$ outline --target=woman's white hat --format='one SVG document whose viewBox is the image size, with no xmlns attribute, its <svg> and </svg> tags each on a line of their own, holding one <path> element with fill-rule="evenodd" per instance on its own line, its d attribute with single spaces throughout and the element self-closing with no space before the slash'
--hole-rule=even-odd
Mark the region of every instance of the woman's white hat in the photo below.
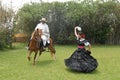
<svg viewBox="0 0 120 80">
<path fill-rule="evenodd" d="M 76 26 L 76 27 L 78 31 L 82 31 L 82 28 L 78 26 Z"/>
</svg>

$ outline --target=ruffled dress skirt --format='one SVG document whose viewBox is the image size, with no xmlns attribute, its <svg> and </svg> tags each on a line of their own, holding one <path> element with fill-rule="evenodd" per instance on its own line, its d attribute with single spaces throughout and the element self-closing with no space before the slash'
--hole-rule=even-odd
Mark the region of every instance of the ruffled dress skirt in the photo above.
<svg viewBox="0 0 120 80">
<path fill-rule="evenodd" d="M 78 48 L 78 49 L 74 51 L 74 52 L 69 58 L 64 60 L 66 66 L 71 69 L 77 71 L 84 72 L 85 73 L 90 72 L 96 69 L 98 65 L 98 64 L 97 60 L 92 56 L 90 55 L 91 53 L 83 48 L 83 49 Z"/>
</svg>

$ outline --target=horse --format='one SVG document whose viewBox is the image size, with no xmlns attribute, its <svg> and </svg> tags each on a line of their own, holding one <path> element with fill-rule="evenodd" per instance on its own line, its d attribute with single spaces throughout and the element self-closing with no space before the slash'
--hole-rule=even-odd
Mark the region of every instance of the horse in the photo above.
<svg viewBox="0 0 120 80">
<path fill-rule="evenodd" d="M 29 43 L 28 48 L 29 46 L 27 59 L 30 61 L 31 60 L 31 56 L 30 58 L 32 52 L 36 53 L 34 55 L 34 57 L 33 64 L 34 66 L 38 57 L 37 56 L 37 55 L 39 51 L 39 56 L 42 54 L 43 50 L 41 46 L 40 45 L 42 39 L 41 38 L 40 30 L 38 29 L 34 31 L 33 30 L 32 37 L 32 38 Z M 47 46 L 50 51 L 51 55 L 51 56 L 53 59 L 54 61 L 56 58 L 55 53 L 56 53 L 53 43 L 53 41 L 50 37 L 50 44 Z"/>
</svg>

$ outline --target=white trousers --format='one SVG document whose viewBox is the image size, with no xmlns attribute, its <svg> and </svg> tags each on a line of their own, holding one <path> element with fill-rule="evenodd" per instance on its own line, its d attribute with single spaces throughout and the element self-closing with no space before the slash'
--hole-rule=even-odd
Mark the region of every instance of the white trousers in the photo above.
<svg viewBox="0 0 120 80">
<path fill-rule="evenodd" d="M 46 46 L 46 42 L 49 43 L 50 43 L 49 38 L 48 36 L 42 35 L 41 37 L 43 41 L 43 45 Z"/>
</svg>

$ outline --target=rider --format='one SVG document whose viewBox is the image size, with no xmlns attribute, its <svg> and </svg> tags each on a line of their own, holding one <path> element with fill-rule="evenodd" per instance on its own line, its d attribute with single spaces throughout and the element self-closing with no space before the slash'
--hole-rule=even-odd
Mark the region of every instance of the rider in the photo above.
<svg viewBox="0 0 120 80">
<path fill-rule="evenodd" d="M 43 44 L 43 50 L 45 50 L 45 47 L 50 44 L 50 39 L 49 41 L 50 35 L 49 28 L 47 24 L 45 23 L 47 22 L 46 18 L 42 18 L 40 21 L 39 25 L 38 23 L 37 26 L 35 28 L 36 31 L 37 29 L 41 30 L 41 34 L 43 34 L 41 36 Z"/>
</svg>

